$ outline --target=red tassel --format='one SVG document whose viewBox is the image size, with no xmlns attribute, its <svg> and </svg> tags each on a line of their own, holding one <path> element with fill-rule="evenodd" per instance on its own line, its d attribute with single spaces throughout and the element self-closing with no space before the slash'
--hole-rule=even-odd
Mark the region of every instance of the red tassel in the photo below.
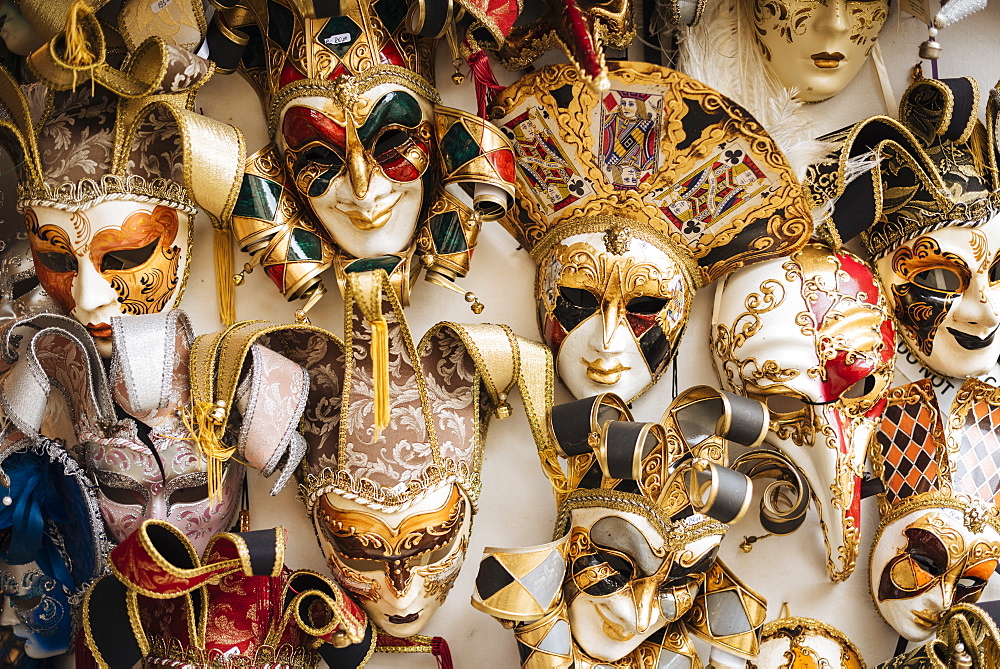
<svg viewBox="0 0 1000 669">
<path fill-rule="evenodd" d="M 474 80 L 478 105 L 478 113 L 481 118 L 486 119 L 488 114 L 488 109 L 497 95 L 505 88 L 497 82 L 488 57 L 483 49 L 467 57 L 467 61 Z"/>
<path fill-rule="evenodd" d="M 447 641 L 442 637 L 433 637 L 432 642 L 432 654 L 437 660 L 440 669 L 454 669 L 454 667 Z"/>
</svg>

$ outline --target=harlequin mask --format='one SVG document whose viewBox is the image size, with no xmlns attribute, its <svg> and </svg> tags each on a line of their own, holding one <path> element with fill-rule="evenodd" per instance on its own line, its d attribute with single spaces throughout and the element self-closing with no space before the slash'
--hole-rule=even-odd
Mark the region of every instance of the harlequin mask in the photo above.
<svg viewBox="0 0 1000 669">
<path fill-rule="evenodd" d="M 875 669 L 916 669 L 924 667 L 944 668 L 957 666 L 980 667 L 989 667 L 1000 653 L 1000 631 L 991 615 L 983 607 L 967 604 L 956 604 L 944 612 L 933 639 L 923 645 L 896 656 L 889 661 L 878 665 Z"/>
<path fill-rule="evenodd" d="M 3 610 L 0 623 L 11 626 L 15 635 L 25 640 L 25 653 L 31 658 L 45 658 L 66 653 L 72 649 L 75 636 L 71 606 L 77 605 L 85 590 L 105 569 L 104 555 L 109 548 L 91 488 L 83 472 L 60 444 L 41 437 L 26 437 L 15 431 L 6 441 L 0 457 L 0 466 L 10 482 L 8 486 L 0 486 L 0 494 L 11 501 L 0 509 L 0 586 Z M 23 522 L 21 518 L 37 518 L 40 522 Z"/>
<path fill-rule="evenodd" d="M 87 593 L 82 612 L 87 647 L 103 666 L 131 666 L 142 660 L 142 665 L 159 666 L 177 663 L 203 667 L 262 666 L 297 668 L 316 667 L 322 658 L 328 665 L 352 669 L 365 663 L 373 648 L 374 634 L 362 611 L 335 584 L 319 574 L 305 570 L 293 572 L 282 565 L 287 538 L 284 528 L 215 535 L 200 556 L 177 528 L 159 521 L 146 521 L 109 555 L 114 572 L 104 577 Z"/>
<path fill-rule="evenodd" d="M 810 667 L 823 666 L 832 669 L 862 669 L 866 666 L 858 649 L 842 632 L 819 620 L 800 617 L 790 617 L 775 620 L 764 625 L 759 652 L 756 658 L 748 662 L 748 669 L 764 669 L 783 666 L 789 669 L 806 669 Z"/>
<path fill-rule="evenodd" d="M 809 102 L 822 101 L 835 95 L 850 83 L 866 61 L 887 18 L 890 0 L 772 0 L 765 2 L 741 0 L 741 10 L 747 15 L 764 58 L 785 87 L 798 90 L 798 99 Z"/>
<path fill-rule="evenodd" d="M 514 145 L 519 183 L 517 213 L 502 222 L 537 263 L 536 293 L 540 329 L 556 356 L 559 375 L 577 397 L 612 391 L 629 401 L 655 382 L 673 358 L 685 326 L 695 290 L 738 267 L 787 254 L 805 242 L 810 227 L 804 199 L 781 153 L 751 117 L 742 109 L 710 89 L 673 70 L 641 63 L 614 63 L 609 66 L 611 91 L 599 94 L 588 88 L 570 66 L 551 66 L 521 79 L 498 97 L 492 115 Z M 708 104 L 721 104 L 725 121 L 701 113 Z"/>
<path fill-rule="evenodd" d="M 828 553 L 828 571 L 833 580 L 845 579 L 853 572 L 860 542 L 860 484 L 868 446 L 878 421 L 894 370 L 895 336 L 891 320 L 873 273 L 860 259 L 845 251 L 835 253 L 824 245 L 810 244 L 783 260 L 776 260 L 737 272 L 726 279 L 717 292 L 711 337 L 714 361 L 724 387 L 768 404 L 771 417 L 768 444 L 777 448 L 802 471 L 816 497 Z"/>
<path fill-rule="evenodd" d="M 997 506 L 1000 478 L 991 465 L 991 455 L 997 447 L 996 425 L 1000 423 L 1000 389 L 969 378 L 958 393 L 948 417 L 939 411 L 930 380 L 924 380 L 892 390 L 878 436 L 879 453 L 873 468 L 886 485 L 880 500 L 881 522 L 873 544 L 870 566 L 871 593 L 880 615 L 906 639 L 923 642 L 933 636 L 945 612 L 954 604 L 975 602 L 1000 563 L 1000 525 Z"/>
<path fill-rule="evenodd" d="M 526 549 L 488 549 L 481 563 L 472 605 L 500 619 L 514 621 L 524 668 L 567 666 L 563 661 L 609 662 L 652 657 L 656 666 L 688 666 L 696 657 L 689 632 L 739 655 L 753 655 L 764 611 L 762 600 L 735 579 L 715 558 L 729 523 L 736 522 L 749 505 L 748 480 L 705 456 L 724 458 L 724 438 L 753 443 L 764 435 L 766 413 L 760 403 L 700 387 L 685 392 L 667 411 L 662 424 L 634 423 L 622 401 L 609 393 L 553 408 L 552 427 L 559 449 L 569 460 L 567 479 L 558 483 L 563 493 L 555 533 L 558 539 L 550 544 Z M 721 583 L 735 596 L 731 601 L 713 594 Z M 717 616 L 724 609 L 733 615 L 725 624 Z M 729 426 L 725 436 L 715 430 L 722 423 Z"/>
<path fill-rule="evenodd" d="M 1000 182 L 996 176 L 996 143 L 997 91 L 991 91 L 986 128 L 978 120 L 978 88 L 972 79 L 918 80 L 903 94 L 899 123 L 879 116 L 828 138 L 841 144 L 837 152 L 812 170 L 816 193 L 842 195 L 832 218 L 832 227 L 845 241 L 858 234 L 872 256 L 901 337 L 921 364 L 936 374 L 960 378 L 985 374 L 996 364 L 1000 348 L 996 332 L 1000 322 L 1000 223 L 996 223 Z M 849 183 L 836 167 L 841 157 L 874 151 L 882 158 L 871 172 Z M 875 220 L 874 225 L 857 222 Z"/>
<path fill-rule="evenodd" d="M 344 274 L 374 265 L 387 269 L 405 303 L 412 280 L 420 273 L 410 263 L 416 253 L 433 281 L 447 284 L 466 273 L 482 220 L 494 220 L 506 213 L 513 196 L 513 162 L 507 142 L 497 129 L 474 115 L 441 105 L 439 96 L 431 81 L 431 43 L 406 31 L 407 6 L 403 0 L 391 0 L 374 5 L 354 0 L 342 3 L 338 15 L 319 19 L 307 17 L 299 3 L 288 1 L 269 3 L 266 15 L 240 7 L 218 14 L 219 40 L 246 26 L 249 43 L 238 66 L 262 91 L 270 132 L 275 144 L 249 160 L 233 227 L 242 249 L 252 254 L 251 267 L 259 262 L 287 298 L 318 297 L 323 291 L 318 275 L 333 264 L 343 289 Z M 255 57 L 262 49 L 271 54 L 266 60 Z M 260 23 L 252 26 L 245 23 L 253 17 Z"/>
</svg>

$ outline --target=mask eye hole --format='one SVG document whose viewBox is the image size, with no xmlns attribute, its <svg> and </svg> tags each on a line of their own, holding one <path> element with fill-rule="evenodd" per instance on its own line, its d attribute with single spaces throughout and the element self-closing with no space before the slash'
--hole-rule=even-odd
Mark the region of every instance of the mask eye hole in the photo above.
<svg viewBox="0 0 1000 669">
<path fill-rule="evenodd" d="M 128 249 L 122 249 L 110 251 L 102 257 L 100 272 L 115 271 L 123 271 L 133 269 L 147 262 L 151 257 L 160 243 L 160 239 L 158 238 L 148 244 L 140 248 Z"/>
<path fill-rule="evenodd" d="M 919 272 L 912 277 L 912 282 L 921 287 L 941 292 L 947 292 L 951 293 L 962 292 L 962 281 L 959 275 L 951 269 L 939 267 Z"/>
<path fill-rule="evenodd" d="M 626 306 L 628 312 L 645 315 L 652 315 L 657 313 L 663 309 L 667 302 L 666 298 L 660 298 L 648 296 L 640 296 L 630 300 Z"/>
<path fill-rule="evenodd" d="M 572 305 L 580 308 L 595 309 L 598 307 L 598 300 L 596 296 L 588 290 L 568 287 L 559 287 L 560 296 Z"/>
<path fill-rule="evenodd" d="M 72 255 L 68 253 L 52 252 L 42 252 L 37 254 L 39 259 L 44 266 L 49 270 L 56 273 L 63 273 L 76 272 L 78 268 L 77 259 Z"/>
<path fill-rule="evenodd" d="M 313 144 L 300 154 L 302 159 L 310 163 L 326 166 L 339 166 L 343 163 L 340 157 L 335 151 L 322 144 Z"/>
<path fill-rule="evenodd" d="M 113 486 L 101 481 L 99 485 L 102 494 L 111 501 L 118 504 L 130 506 L 145 506 L 145 499 L 135 491 L 123 488 Z"/>
<path fill-rule="evenodd" d="M 873 374 L 860 380 L 846 390 L 841 397 L 848 399 L 856 399 L 864 397 L 871 393 L 875 390 L 877 383 L 877 377 Z"/>
<path fill-rule="evenodd" d="M 187 504 L 201 502 L 208 498 L 208 493 L 207 484 L 197 486 L 183 487 L 176 490 L 169 496 L 169 505 L 182 504 Z"/>
<path fill-rule="evenodd" d="M 404 131 L 397 129 L 390 129 L 381 134 L 373 147 L 372 152 L 375 157 L 380 163 L 384 163 L 385 161 L 399 156 L 401 149 L 411 142 L 411 138 L 409 134 Z"/>
<path fill-rule="evenodd" d="M 15 607 L 24 612 L 30 611 L 38 607 L 42 599 L 41 595 L 25 598 L 11 597 L 11 602 Z"/>
<path fill-rule="evenodd" d="M 995 283 L 1000 282 L 1000 255 L 994 261 L 989 270 L 989 280 L 991 284 Z"/>
<path fill-rule="evenodd" d="M 907 550 L 909 555 L 914 564 L 932 577 L 937 577 L 944 571 L 944 567 L 937 562 L 933 557 L 922 552 L 917 548 L 911 548 Z"/>
<path fill-rule="evenodd" d="M 768 408 L 771 413 L 779 416 L 797 413 L 801 411 L 807 406 L 803 399 L 798 397 L 781 394 L 768 396 L 766 403 Z"/>
<path fill-rule="evenodd" d="M 11 296 L 12 299 L 20 299 L 26 295 L 39 285 L 39 282 L 36 276 L 32 276 L 13 282 L 10 288 Z"/>
</svg>

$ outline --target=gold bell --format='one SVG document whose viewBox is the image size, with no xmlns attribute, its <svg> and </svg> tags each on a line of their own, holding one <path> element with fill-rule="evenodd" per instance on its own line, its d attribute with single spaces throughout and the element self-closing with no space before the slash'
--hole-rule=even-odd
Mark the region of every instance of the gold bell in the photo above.
<svg viewBox="0 0 1000 669">
<path fill-rule="evenodd" d="M 332 636 L 332 645 L 336 648 L 344 648 L 350 645 L 351 643 L 349 638 L 345 632 L 341 630 L 337 630 Z"/>
<path fill-rule="evenodd" d="M 508 404 L 506 394 L 500 394 L 498 398 L 500 402 L 499 406 L 497 406 L 494 412 L 495 416 L 500 419 L 504 419 L 509 418 L 512 414 L 512 409 L 509 403 Z"/>
<path fill-rule="evenodd" d="M 930 27 L 928 31 L 929 36 L 927 40 L 922 43 L 919 48 L 919 55 L 921 59 L 928 60 L 936 60 L 940 57 L 942 48 L 940 43 L 935 40 L 938 33 L 938 28 Z"/>
<path fill-rule="evenodd" d="M 453 61 L 453 65 L 456 71 L 452 75 L 452 80 L 455 85 L 461 85 L 465 79 L 465 75 L 461 72 L 460 68 L 461 64 L 461 60 L 456 59 Z"/>
<path fill-rule="evenodd" d="M 224 422 L 226 418 L 226 401 L 220 399 L 215 402 L 215 406 L 210 412 L 209 416 L 214 423 L 219 424 Z"/>
</svg>

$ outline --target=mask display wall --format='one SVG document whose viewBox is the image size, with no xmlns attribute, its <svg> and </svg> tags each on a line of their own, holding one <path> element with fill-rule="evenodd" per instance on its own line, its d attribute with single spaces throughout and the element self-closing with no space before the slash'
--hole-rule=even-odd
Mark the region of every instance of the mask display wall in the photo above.
<svg viewBox="0 0 1000 669">
<path fill-rule="evenodd" d="M 576 398 L 611 391 L 630 401 L 657 380 L 675 355 L 697 288 L 741 267 L 791 253 L 807 241 L 811 219 L 800 189 L 778 148 L 747 112 L 720 94 L 678 72 L 649 64 L 617 62 L 609 65 L 611 89 L 599 95 L 586 86 L 574 68 L 564 65 L 550 66 L 524 77 L 497 97 L 492 116 L 514 145 L 518 171 L 518 207 L 502 222 L 537 264 L 536 295 L 540 330 L 555 355 L 559 376 Z"/>
<path fill-rule="evenodd" d="M 767 604 L 715 558 L 729 523 L 736 522 L 749 506 L 749 480 L 724 466 L 726 439 L 755 445 L 766 431 L 766 410 L 759 402 L 722 394 L 708 387 L 686 390 L 668 409 L 661 423 L 636 423 L 620 398 L 608 393 L 555 407 L 552 414 L 552 430 L 561 453 L 568 458 L 568 476 L 556 486 L 560 501 L 553 542 L 541 546 L 511 549 L 489 548 L 481 561 L 472 605 L 502 621 L 511 621 L 525 669 L 612 664 L 619 666 L 701 667 L 690 634 L 745 658 L 756 655 Z M 719 424 L 728 425 L 728 433 L 715 430 Z"/>
<path fill-rule="evenodd" d="M 178 310 L 132 318 L 114 317 L 112 323 L 114 352 L 108 374 L 93 346 L 67 318 L 52 320 L 68 334 L 59 338 L 33 339 L 27 366 L 37 376 L 28 393 L 16 379 L 4 382 L 0 390 L 9 417 L 21 426 L 41 419 L 34 402 L 43 404 L 54 386 L 65 395 L 74 416 L 79 455 L 97 488 L 98 505 L 113 540 L 120 541 L 137 529 L 144 519 L 158 519 L 174 524 L 201 551 L 212 536 L 232 526 L 239 511 L 246 463 L 268 475 L 283 466 L 274 493 L 286 482 L 304 453 L 304 442 L 295 429 L 301 415 L 308 385 L 302 368 L 262 347 L 247 353 L 250 365 L 234 367 L 243 380 L 236 404 L 244 408 L 223 424 L 228 428 L 226 455 L 237 454 L 237 459 L 217 460 L 204 452 L 195 428 L 198 421 L 193 406 L 190 352 L 192 334 L 186 315 Z"/>
<path fill-rule="evenodd" d="M 771 418 L 767 444 L 781 451 L 801 471 L 814 494 L 827 551 L 827 565 L 831 580 L 844 580 L 854 571 L 860 544 L 860 484 L 868 448 L 882 412 L 894 371 L 895 331 L 875 276 L 865 262 L 845 251 L 835 252 L 821 244 L 809 244 L 786 259 L 771 260 L 729 275 L 717 289 L 711 329 L 712 352 L 723 387 L 768 404 Z"/>
<path fill-rule="evenodd" d="M 46 62 L 32 64 L 44 75 L 32 83 L 20 87 L 5 69 L 0 75 L 4 82 L 2 103 L 7 113 L 0 126 L 3 143 L 19 170 L 17 209 L 23 212 L 39 282 L 62 309 L 88 327 L 104 356 L 110 355 L 111 316 L 155 313 L 177 306 L 186 283 L 190 259 L 193 216 L 200 206 L 218 222 L 226 219 L 235 202 L 243 153 L 242 137 L 236 128 L 192 112 L 195 94 L 214 72 L 213 64 L 157 37 L 150 37 L 114 68 L 103 61 L 92 69 L 92 81 Z M 92 14 L 82 10 L 76 18 L 92 44 L 103 44 L 103 33 Z"/>
<path fill-rule="evenodd" d="M 798 99 L 809 102 L 823 101 L 837 94 L 852 81 L 867 60 L 888 16 L 889 0 L 770 0 L 763 2 L 752 0 L 737 0 L 745 25 L 751 26 L 755 41 L 767 64 L 785 87 L 796 90 Z"/>
<path fill-rule="evenodd" d="M 302 428 L 308 449 L 300 480 L 302 497 L 328 565 L 336 580 L 356 598 L 379 629 L 402 638 L 419 633 L 448 595 L 465 558 L 479 494 L 484 443 L 491 415 L 506 416 L 511 412 L 505 396 L 517 382 L 539 412 L 530 418 L 537 444 L 545 444 L 543 414 L 552 377 L 551 362 L 544 347 L 516 336 L 503 326 L 443 324 L 435 327 L 415 346 L 402 319 L 402 305 L 385 271 L 348 274 L 346 343 L 316 326 L 251 323 L 234 328 L 214 344 L 221 350 L 239 350 L 254 340 L 296 361 L 308 370 L 311 382 Z M 384 326 L 389 341 L 383 352 L 371 343 Z M 382 396 L 378 383 L 394 390 Z"/>
<path fill-rule="evenodd" d="M 109 548 L 92 486 L 83 471 L 61 444 L 37 434 L 10 429 L 5 433 L 0 460 L 5 485 L 0 484 L 0 572 L 3 611 L 0 615 L 0 624 L 11 626 L 15 635 L 24 639 L 24 652 L 31 658 L 45 658 L 71 652 L 77 631 L 71 609 L 78 606 L 87 587 L 106 570 L 105 557 Z M 64 333 L 40 320 L 38 339 L 61 339 Z M 14 363 L 5 380 L 23 370 L 27 359 L 22 357 Z M 5 341 L 16 327 L 8 322 L 3 333 Z M 15 359 L 14 350 L 6 348 L 5 359 Z"/>
<path fill-rule="evenodd" d="M 986 374 L 996 363 L 1000 352 L 1000 291 L 1000 225 L 996 201 L 998 192 L 996 122 L 998 114 L 998 91 L 990 91 L 985 128 L 977 118 L 979 94 L 975 81 L 966 78 L 916 81 L 902 96 L 899 123 L 883 117 L 876 117 L 828 137 L 840 144 L 836 153 L 814 167 L 810 178 L 815 195 L 840 197 L 830 227 L 844 241 L 858 235 L 873 260 L 901 338 L 921 364 L 937 375 L 959 378 Z M 869 172 L 848 183 L 840 170 L 841 158 L 875 150 L 882 160 Z"/>
<path fill-rule="evenodd" d="M 292 571 L 283 565 L 286 540 L 285 528 L 220 534 L 212 538 L 201 556 L 175 526 L 149 519 L 108 556 L 114 571 L 89 590 L 82 608 L 87 647 L 104 666 L 132 666 L 142 659 L 143 666 L 265 666 L 295 668 L 316 667 L 322 658 L 329 666 L 352 668 L 363 665 L 372 651 L 374 633 L 361 609 L 330 580 L 312 571 Z"/>
<path fill-rule="evenodd" d="M 963 383 L 948 414 L 938 408 L 932 385 L 927 379 L 892 390 L 877 437 L 878 448 L 872 467 L 886 487 L 879 500 L 881 520 L 872 548 L 869 569 L 872 598 L 881 617 L 909 641 L 926 641 L 932 637 L 947 610 L 956 604 L 976 602 L 1000 563 L 1000 476 L 992 466 L 990 455 L 999 449 L 996 426 L 1000 423 L 1000 389 L 972 378 Z"/>
<path fill-rule="evenodd" d="M 233 225 L 241 249 L 252 254 L 251 267 L 259 263 L 288 299 L 320 297 L 324 289 L 318 274 L 334 265 L 342 288 L 345 273 L 381 267 L 389 273 L 405 304 L 411 283 L 424 267 L 428 280 L 447 286 L 467 272 L 481 223 L 501 217 L 510 205 L 513 192 L 513 162 L 509 145 L 496 128 L 475 115 L 442 105 L 430 72 L 433 44 L 406 31 L 406 2 L 391 0 L 374 4 L 353 0 L 341 3 L 338 15 L 318 19 L 305 16 L 296 2 L 271 2 L 265 15 L 243 12 L 219 14 L 219 22 L 236 21 L 222 32 L 245 29 L 249 42 L 232 61 L 260 90 L 273 143 L 249 158 Z"/>
</svg>

